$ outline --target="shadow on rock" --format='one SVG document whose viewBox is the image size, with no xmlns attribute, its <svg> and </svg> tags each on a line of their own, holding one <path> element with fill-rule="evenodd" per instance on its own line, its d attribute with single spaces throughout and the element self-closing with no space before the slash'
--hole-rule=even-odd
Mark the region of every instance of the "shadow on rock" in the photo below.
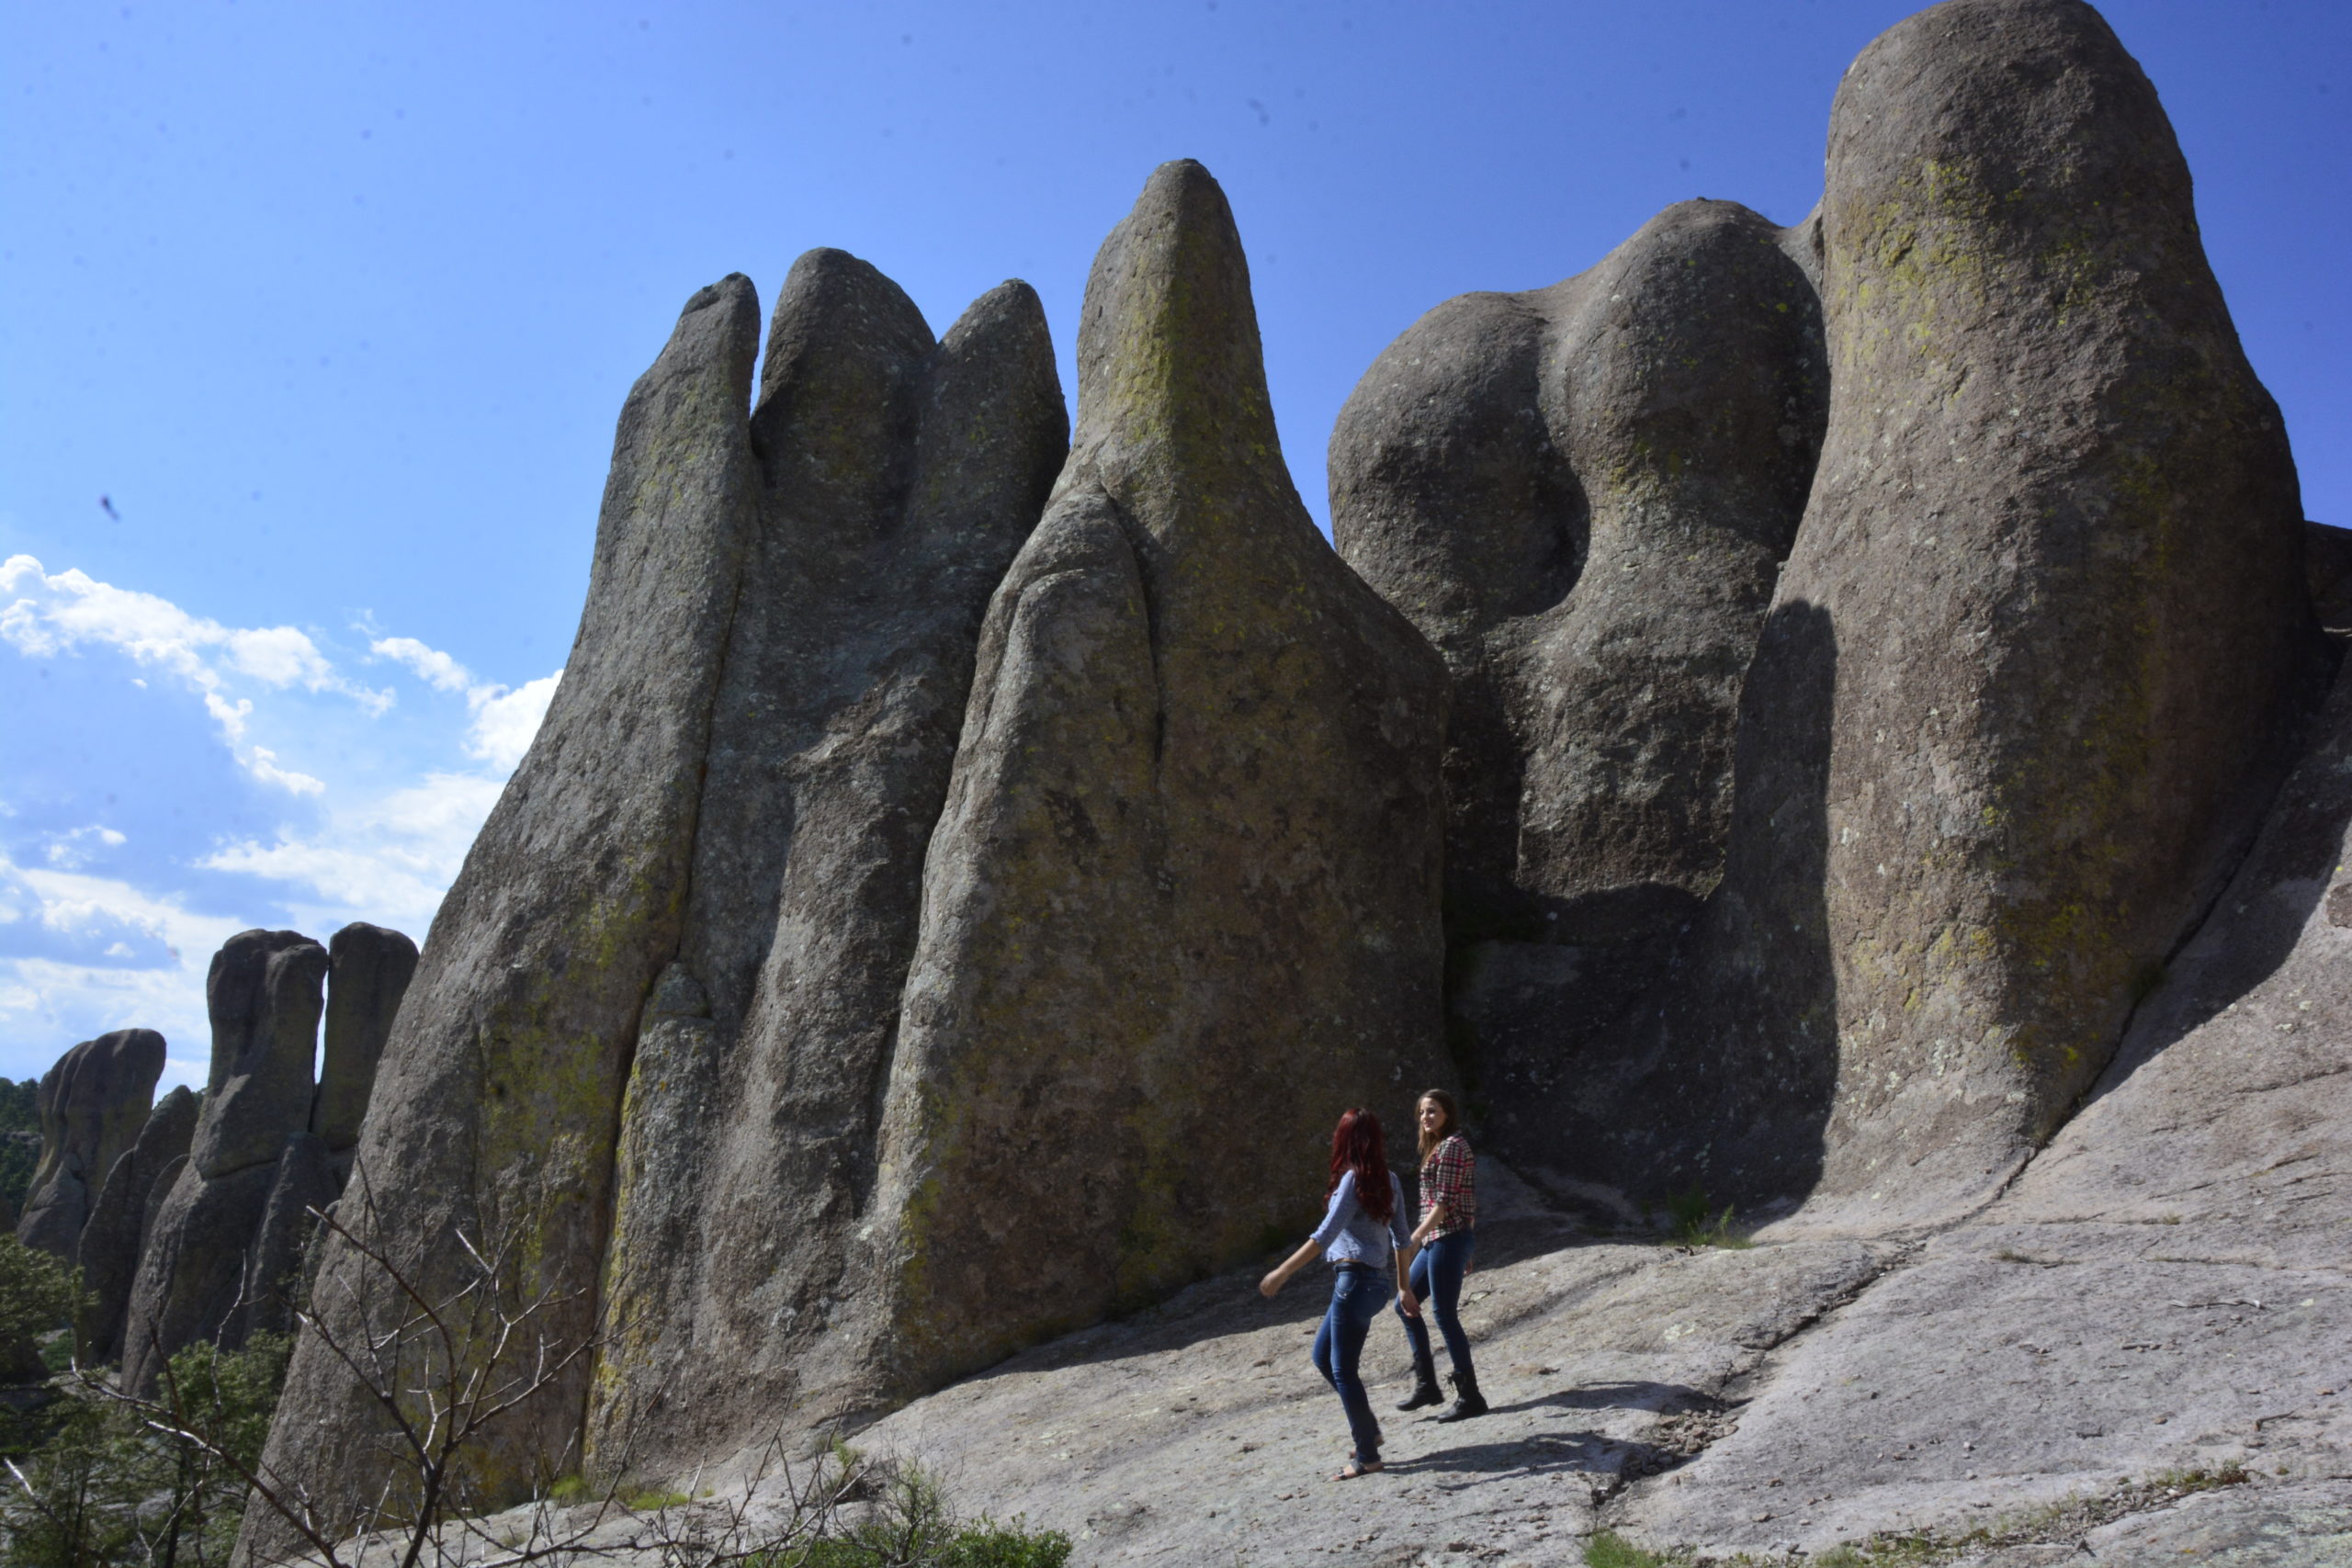
<svg viewBox="0 0 2352 1568">
<path fill-rule="evenodd" d="M 1645 968 L 1621 989 L 1628 998 L 1613 1016 L 1589 1015 L 1562 1069 L 1579 1083 L 1575 1136 L 1550 1136 L 1550 1156 L 1521 1168 L 1556 1196 L 1613 1186 L 1645 1206 L 1694 1196 L 1710 1208 L 1750 1212 L 1807 1192 L 1818 1178 L 1837 1077 L 1837 990 L 1825 892 L 1828 841 L 1826 782 L 1839 651 L 1828 610 L 1800 601 L 1778 604 L 1768 618 L 1742 695 L 1735 757 L 1735 792 L 1724 877 L 1694 919 L 1645 957 L 1615 960 Z M 1519 1005 L 1553 1024 L 1560 1002 L 1594 994 L 1572 972 L 1600 960 L 1601 950 L 1558 948 L 1556 986 L 1528 985 Z"/>
<path fill-rule="evenodd" d="M 1634 1381 L 1577 1386 L 1510 1404 L 1491 1406 L 1492 1414 L 1509 1414 L 1544 1408 L 1585 1410 L 1622 1410 L 1660 1413 L 1722 1409 L 1722 1401 L 1684 1384 Z"/>
<path fill-rule="evenodd" d="M 1646 1466 L 1653 1470 L 1667 1469 L 1680 1459 L 1646 1444 L 1610 1438 L 1592 1431 L 1533 1434 L 1517 1440 L 1462 1445 L 1386 1462 L 1387 1472 L 1399 1474 L 1470 1473 L 1538 1474 L 1562 1472 L 1611 1476 Z"/>
</svg>

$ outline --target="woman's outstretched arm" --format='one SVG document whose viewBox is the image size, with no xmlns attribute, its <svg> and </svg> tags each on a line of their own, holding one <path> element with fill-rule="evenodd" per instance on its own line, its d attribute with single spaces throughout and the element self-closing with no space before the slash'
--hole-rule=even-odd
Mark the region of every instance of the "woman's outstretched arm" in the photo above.
<svg viewBox="0 0 2352 1568">
<path fill-rule="evenodd" d="M 1311 1261 L 1320 1249 L 1317 1239 L 1311 1237 L 1286 1259 L 1263 1277 L 1260 1285 L 1261 1294 L 1270 1298 L 1275 1295 L 1288 1280 Z"/>
</svg>

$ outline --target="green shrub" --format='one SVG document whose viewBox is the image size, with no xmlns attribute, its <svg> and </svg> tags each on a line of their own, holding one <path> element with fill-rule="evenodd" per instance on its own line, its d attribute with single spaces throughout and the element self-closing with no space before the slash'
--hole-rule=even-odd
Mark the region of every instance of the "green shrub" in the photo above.
<svg viewBox="0 0 2352 1568">
<path fill-rule="evenodd" d="M 70 1325 L 79 1296 L 76 1270 L 49 1253 L 22 1245 L 13 1235 L 0 1235 L 0 1385 L 43 1382 L 55 1370 L 44 1354 L 43 1341 L 59 1329 Z M 0 1453 L 21 1451 L 22 1433 L 0 1430 Z M 68 1333 L 63 1348 L 69 1355 L 72 1348 Z"/>
<path fill-rule="evenodd" d="M 283 1336 L 258 1336 L 245 1350 L 225 1353 L 206 1343 L 189 1347 L 172 1358 L 158 1396 L 189 1436 L 163 1432 L 135 1411 L 87 1388 L 74 1390 L 51 1408 L 41 1445 L 18 1460 L 24 1483 L 0 1495 L 0 1561 L 15 1568 L 114 1568 L 168 1562 L 187 1568 L 225 1564 L 242 1518 L 244 1489 L 222 1452 L 249 1466 L 258 1459 L 284 1374 L 290 1342 Z"/>
</svg>

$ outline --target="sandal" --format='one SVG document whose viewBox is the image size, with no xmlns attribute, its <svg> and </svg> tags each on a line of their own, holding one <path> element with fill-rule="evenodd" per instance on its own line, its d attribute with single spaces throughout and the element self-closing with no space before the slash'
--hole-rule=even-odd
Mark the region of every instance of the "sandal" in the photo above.
<svg viewBox="0 0 2352 1568">
<path fill-rule="evenodd" d="M 1331 1478 L 1335 1481 L 1342 1481 L 1379 1472 L 1385 1470 L 1385 1462 L 1378 1460 L 1366 1462 L 1351 1459 L 1343 1470 Z"/>
</svg>

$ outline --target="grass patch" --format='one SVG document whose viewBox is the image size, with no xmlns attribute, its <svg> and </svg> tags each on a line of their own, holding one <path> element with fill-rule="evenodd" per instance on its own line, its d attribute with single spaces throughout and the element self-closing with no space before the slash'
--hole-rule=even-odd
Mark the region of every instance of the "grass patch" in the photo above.
<svg viewBox="0 0 2352 1568">
<path fill-rule="evenodd" d="M 936 1480 L 917 1465 L 885 1462 L 869 1468 L 876 1483 L 872 1503 L 864 1518 L 837 1534 L 746 1558 L 746 1568 L 1067 1568 L 1073 1543 L 1059 1531 L 1031 1532 L 1020 1518 L 1004 1524 L 991 1518 L 962 1519 L 951 1510 Z M 836 1441 L 836 1452 L 859 1456 Z"/>
<path fill-rule="evenodd" d="M 1668 1240 L 1674 1245 L 1742 1250 L 1755 1245 L 1750 1238 L 1731 1229 L 1736 1211 L 1728 1204 L 1717 1212 L 1702 1187 L 1695 1183 L 1684 1192 L 1668 1197 L 1666 1204 Z"/>
<path fill-rule="evenodd" d="M 1613 1531 L 1602 1531 L 1588 1539 L 1583 1547 L 1583 1562 L 1587 1568 L 1670 1568 L 1678 1560 L 1657 1554 L 1635 1546 Z"/>
</svg>

